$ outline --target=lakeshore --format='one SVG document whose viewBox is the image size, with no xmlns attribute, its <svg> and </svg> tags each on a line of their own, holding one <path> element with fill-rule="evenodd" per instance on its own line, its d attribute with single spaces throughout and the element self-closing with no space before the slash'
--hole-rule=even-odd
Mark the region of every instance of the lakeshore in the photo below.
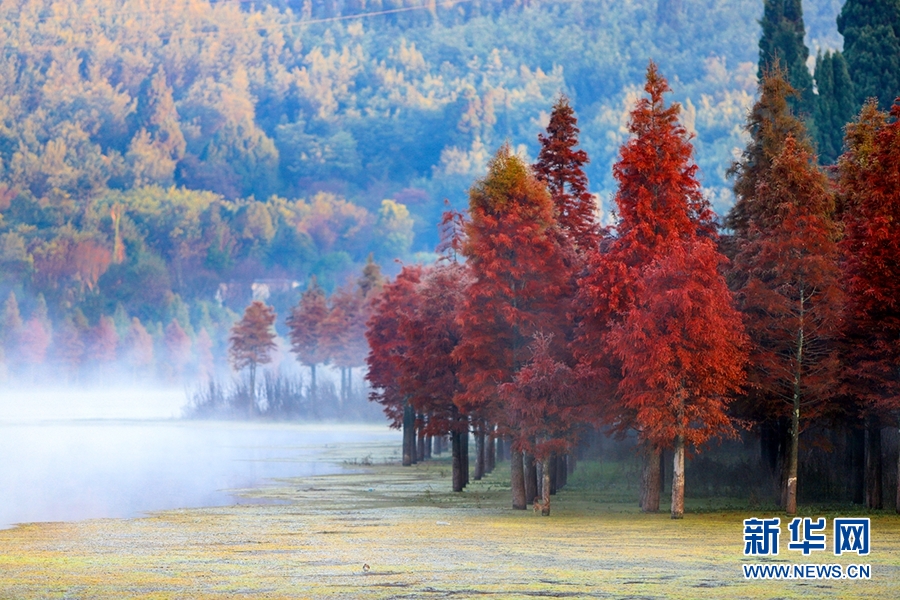
<svg viewBox="0 0 900 600">
<path fill-rule="evenodd" d="M 601 598 L 900 598 L 900 518 L 890 512 L 866 514 L 872 519 L 872 553 L 863 559 L 821 553 L 808 557 L 783 551 L 773 563 L 871 564 L 870 580 L 747 581 L 742 576 L 742 519 L 771 513 L 689 506 L 684 521 L 672 521 L 667 514 L 640 514 L 633 502 L 580 484 L 577 472 L 569 486 L 554 497 L 551 517 L 509 509 L 508 462 L 461 494 L 449 493 L 449 463 L 440 459 L 408 467 L 397 465 L 395 443 L 335 445 L 322 456 L 350 470 L 340 474 L 279 479 L 263 487 L 232 491 L 248 504 L 162 511 L 143 518 L 86 520 L 66 523 L 25 524 L 0 532 L 0 598 L 424 598 L 461 597 L 525 598 L 544 597 Z"/>
</svg>

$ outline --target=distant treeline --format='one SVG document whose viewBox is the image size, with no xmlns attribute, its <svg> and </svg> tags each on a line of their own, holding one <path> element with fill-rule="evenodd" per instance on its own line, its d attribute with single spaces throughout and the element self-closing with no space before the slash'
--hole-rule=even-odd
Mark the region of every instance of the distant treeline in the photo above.
<svg viewBox="0 0 900 600">
<path fill-rule="evenodd" d="M 445 198 L 460 209 L 472 180 L 484 174 L 491 149 L 506 140 L 524 156 L 537 153 L 536 131 L 545 124 L 556 95 L 566 91 L 581 116 L 581 140 L 593 161 L 584 167 L 606 213 L 613 184 L 611 169 L 648 56 L 675 77 L 710 199 L 721 212 L 732 202 L 725 176 L 728 159 L 743 143 L 740 125 L 756 88 L 754 44 L 761 8 L 752 0 L 620 3 L 607 1 L 553 2 L 466 1 L 222 2 L 167 0 L 150 5 L 132 0 L 26 1 L 0 5 L 0 301 L 15 295 L 22 320 L 47 319 L 53 331 L 97 329 L 105 316 L 123 338 L 135 317 L 158 340 L 175 319 L 193 343 L 203 328 L 220 348 L 230 325 L 257 288 L 281 313 L 295 303 L 313 274 L 329 293 L 360 269 L 370 253 L 390 271 L 391 259 L 429 260 Z M 808 17 L 813 44 L 829 48 L 840 43 L 833 27 L 838 1 L 819 5 Z"/>
</svg>

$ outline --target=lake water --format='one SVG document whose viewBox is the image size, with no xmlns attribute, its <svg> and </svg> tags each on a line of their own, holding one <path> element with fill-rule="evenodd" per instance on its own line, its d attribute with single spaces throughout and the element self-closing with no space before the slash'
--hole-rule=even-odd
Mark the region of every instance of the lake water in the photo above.
<svg viewBox="0 0 900 600">
<path fill-rule="evenodd" d="M 325 455 L 341 444 L 345 456 L 362 459 L 365 444 L 384 442 L 400 444 L 400 434 L 384 425 L 365 425 L 182 421 L 177 419 L 186 394 L 179 390 L 38 391 L 0 391 L 0 529 L 16 523 L 110 517 L 128 518 L 157 510 L 230 504 L 245 501 L 228 491 L 263 485 L 270 479 L 337 473 L 343 466 Z M 352 455 L 358 445 L 361 456 Z"/>
</svg>

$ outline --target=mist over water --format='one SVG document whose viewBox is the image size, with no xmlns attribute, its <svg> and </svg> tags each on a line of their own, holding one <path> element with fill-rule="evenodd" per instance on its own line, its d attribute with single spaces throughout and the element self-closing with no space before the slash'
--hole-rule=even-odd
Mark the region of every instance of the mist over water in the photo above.
<svg viewBox="0 0 900 600">
<path fill-rule="evenodd" d="M 336 473 L 342 466 L 325 461 L 322 455 L 327 446 L 398 440 L 400 435 L 384 426 L 372 425 L 186 421 L 177 419 L 186 400 L 184 390 L 0 390 L 0 529 L 17 523 L 109 517 L 124 518 L 162 509 L 220 505 L 242 502 L 228 491 L 262 485 L 267 479 Z"/>
</svg>

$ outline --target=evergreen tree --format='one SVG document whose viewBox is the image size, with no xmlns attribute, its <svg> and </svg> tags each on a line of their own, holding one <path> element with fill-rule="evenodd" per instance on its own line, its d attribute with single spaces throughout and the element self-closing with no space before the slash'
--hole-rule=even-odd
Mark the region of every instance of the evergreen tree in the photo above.
<svg viewBox="0 0 900 600">
<path fill-rule="evenodd" d="M 276 349 L 275 338 L 273 327 L 276 317 L 274 310 L 260 301 L 253 301 L 246 309 L 242 319 L 233 325 L 229 339 L 229 357 L 235 370 L 240 371 L 247 367 L 249 374 L 249 381 L 250 389 L 247 408 L 250 415 L 256 409 L 256 370 L 259 365 L 266 364 L 272 361 L 271 353 Z"/>
<path fill-rule="evenodd" d="M 868 508 L 882 508 L 881 477 L 877 466 L 881 461 L 880 430 L 883 421 L 893 421 L 900 410 L 900 379 L 897 368 L 900 361 L 900 199 L 900 104 L 895 104 L 889 116 L 879 111 L 871 99 L 863 108 L 858 120 L 848 126 L 847 151 L 840 160 L 840 179 L 842 196 L 844 235 L 842 242 L 844 252 L 843 275 L 849 299 L 845 318 L 846 358 L 845 381 L 854 397 L 861 400 L 867 417 L 866 501 Z M 900 501 L 900 482 L 896 495 Z"/>
<path fill-rule="evenodd" d="M 728 173 L 734 180 L 735 204 L 726 216 L 725 224 L 739 236 L 746 232 L 750 218 L 769 209 L 757 199 L 757 186 L 763 176 L 771 167 L 773 158 L 781 152 L 785 140 L 790 136 L 808 152 L 813 152 L 803 123 L 790 108 L 788 100 L 797 93 L 787 80 L 787 72 L 778 64 L 763 73 L 759 86 L 760 90 L 759 98 L 752 109 L 745 127 L 751 138 L 740 159 L 730 167 Z"/>
<path fill-rule="evenodd" d="M 290 332 L 291 349 L 300 363 L 310 367 L 311 373 L 311 381 L 310 394 L 315 397 L 317 388 L 316 365 L 329 361 L 329 356 L 324 343 L 322 328 L 329 312 L 325 293 L 313 275 L 308 289 L 302 294 L 301 299 L 297 306 L 293 308 L 286 322 Z"/>
<path fill-rule="evenodd" d="M 900 0 L 847 0 L 837 20 L 838 31 L 844 36 L 844 54 L 854 83 L 856 108 L 860 107 L 870 97 L 878 98 L 879 109 L 888 110 L 900 93 Z"/>
<path fill-rule="evenodd" d="M 796 513 L 799 439 L 801 423 L 824 412 L 835 392 L 838 363 L 836 341 L 842 306 L 837 259 L 837 226 L 833 220 L 834 202 L 827 179 L 815 164 L 809 149 L 788 137 L 757 185 L 757 202 L 766 209 L 751 216 L 745 235 L 740 236 L 734 266 L 741 282 L 737 294 L 751 340 L 749 382 L 752 389 L 759 391 L 758 402 L 764 418 L 790 420 L 790 440 L 782 498 L 787 514 Z"/>
<path fill-rule="evenodd" d="M 724 259 L 715 248 L 716 236 L 708 203 L 701 193 L 688 132 L 678 121 L 679 105 L 665 105 L 664 94 L 672 90 L 652 62 L 647 72 L 646 97 L 639 101 L 628 124 L 632 137 L 622 148 L 613 172 L 620 185 L 615 198 L 620 220 L 605 252 L 593 251 L 590 271 L 580 282 L 579 305 L 585 315 L 574 348 L 581 369 L 591 377 L 606 378 L 609 390 L 615 390 L 615 400 L 602 409 L 606 420 L 622 431 L 633 427 L 650 448 L 646 465 L 658 470 L 645 478 L 647 491 L 642 496 L 642 510 L 655 513 L 659 506 L 659 448 L 675 446 L 676 484 L 673 488 L 673 518 L 680 518 L 683 508 L 683 461 L 685 445 L 699 446 L 711 436 L 732 430 L 724 411 L 724 394 L 738 386 L 741 378 L 741 327 L 718 267 Z M 693 352 L 699 358 L 685 361 Z"/>
<path fill-rule="evenodd" d="M 779 63 L 786 69 L 788 81 L 797 92 L 797 97 L 788 100 L 795 112 L 806 119 L 812 119 L 815 103 L 812 78 L 806 64 L 810 52 L 804 42 L 805 30 L 801 0 L 765 0 L 763 19 L 761 20 L 762 34 L 759 44 L 760 53 L 759 58 L 758 76 L 761 80 L 767 71 Z"/>
<path fill-rule="evenodd" d="M 569 270 L 565 263 L 552 201 L 544 186 L 532 176 L 530 169 L 504 145 L 491 161 L 487 176 L 470 189 L 470 220 L 466 224 L 466 238 L 462 249 L 474 276 L 458 318 L 462 326 L 462 340 L 453 353 L 460 362 L 460 378 L 465 389 L 455 400 L 462 410 L 475 418 L 486 418 L 502 426 L 504 434 L 516 436 L 517 426 L 504 406 L 497 401 L 500 384 L 510 383 L 529 358 L 528 346 L 536 332 L 554 336 L 554 355 L 558 358 L 565 339 L 567 297 L 571 294 Z M 513 508 L 525 509 L 525 488 L 519 485 L 521 462 L 514 455 L 511 465 Z M 521 445 L 514 445 L 514 454 L 520 454 Z"/>
<path fill-rule="evenodd" d="M 547 185 L 556 209 L 557 224 L 569 235 L 576 247 L 585 252 L 596 244 L 596 225 L 595 221 L 596 205 L 592 194 L 587 191 L 587 178 L 583 170 L 589 159 L 585 150 L 577 150 L 579 130 L 574 112 L 565 96 L 561 96 L 554 106 L 547 129 L 547 135 L 539 134 L 541 148 L 537 161 L 533 167 L 536 177 Z"/>
<path fill-rule="evenodd" d="M 815 138 L 820 163 L 828 165 L 835 163 L 842 152 L 845 125 L 851 121 L 855 115 L 855 102 L 853 86 L 849 73 L 846 60 L 841 52 L 828 52 L 817 55 L 815 75 L 817 89 L 815 118 Z"/>
</svg>

